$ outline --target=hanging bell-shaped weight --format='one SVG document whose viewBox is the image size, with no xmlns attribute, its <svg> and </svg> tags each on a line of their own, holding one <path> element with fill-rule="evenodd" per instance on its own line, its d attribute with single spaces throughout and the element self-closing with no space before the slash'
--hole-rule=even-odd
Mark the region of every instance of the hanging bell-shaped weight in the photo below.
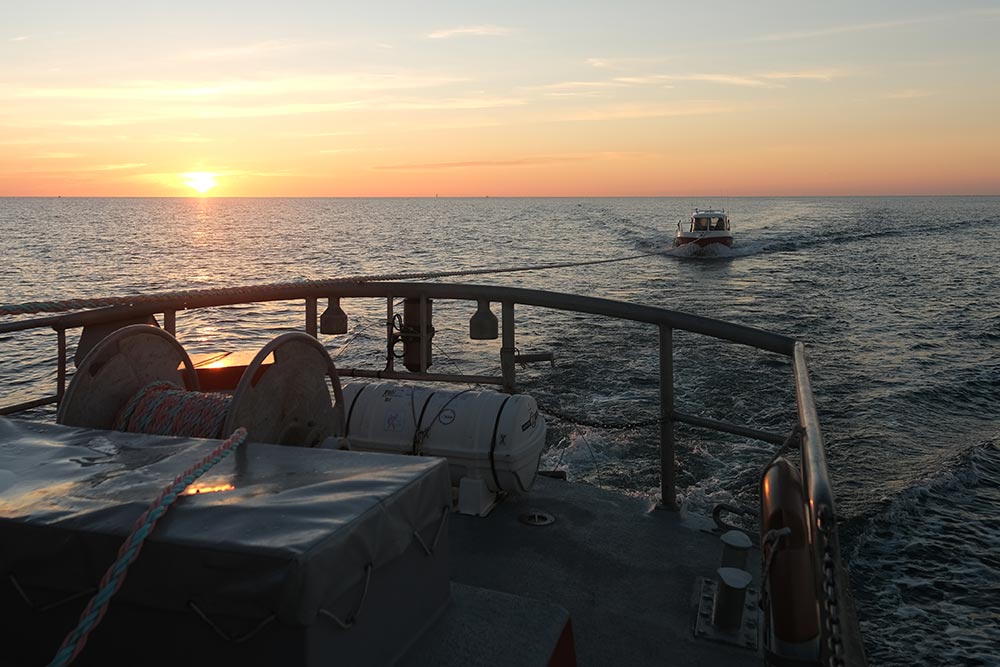
<svg viewBox="0 0 1000 667">
<path fill-rule="evenodd" d="M 479 300 L 476 313 L 470 319 L 470 339 L 475 340 L 494 340 L 498 338 L 498 320 L 491 310 L 489 301 L 485 300 Z"/>
<path fill-rule="evenodd" d="M 340 297 L 330 297 L 328 300 L 328 307 L 323 313 L 320 318 L 320 332 L 324 334 L 343 334 L 348 332 L 348 320 L 347 315 L 340 305 Z"/>
</svg>

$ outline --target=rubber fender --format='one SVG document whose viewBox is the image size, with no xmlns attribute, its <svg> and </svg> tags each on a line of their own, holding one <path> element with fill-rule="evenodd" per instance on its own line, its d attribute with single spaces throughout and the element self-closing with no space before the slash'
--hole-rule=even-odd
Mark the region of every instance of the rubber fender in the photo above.
<svg viewBox="0 0 1000 667">
<path fill-rule="evenodd" d="M 816 594 L 816 582 L 812 564 L 806 508 L 799 471 L 786 459 L 780 456 L 767 470 L 762 480 L 761 497 L 761 540 L 764 562 L 771 559 L 768 581 L 770 591 L 771 623 L 774 636 L 785 643 L 799 644 L 813 639 L 819 634 L 819 609 Z M 792 531 L 775 543 L 765 544 L 765 537 L 770 530 L 779 530 L 786 527 Z"/>
</svg>

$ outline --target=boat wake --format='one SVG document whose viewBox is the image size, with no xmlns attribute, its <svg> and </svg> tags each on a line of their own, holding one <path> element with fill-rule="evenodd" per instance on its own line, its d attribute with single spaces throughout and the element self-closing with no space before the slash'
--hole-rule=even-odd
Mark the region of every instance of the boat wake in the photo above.
<svg viewBox="0 0 1000 667">
<path fill-rule="evenodd" d="M 867 224 L 853 222 L 848 226 L 817 227 L 815 220 L 794 220 L 782 225 L 768 224 L 747 230 L 737 229 L 734 244 L 731 248 L 718 243 L 699 248 L 690 243 L 674 248 L 674 234 L 670 231 L 656 227 L 646 226 L 623 228 L 620 232 L 642 250 L 661 250 L 666 257 L 676 259 L 733 259 L 764 254 L 787 252 L 796 252 L 831 246 L 880 242 L 888 238 L 938 233 L 935 229 L 924 229 L 896 224 L 890 219 L 876 217 Z"/>
<path fill-rule="evenodd" d="M 802 251 L 824 246 L 863 242 L 891 236 L 893 231 L 876 233 L 835 233 L 813 237 L 793 237 L 787 236 L 772 238 L 761 236 L 750 237 L 741 235 L 731 248 L 718 243 L 702 247 L 689 244 L 673 248 L 672 240 L 655 239 L 643 245 L 662 248 L 664 256 L 679 259 L 733 259 L 759 255 Z"/>
<path fill-rule="evenodd" d="M 731 247 L 718 243 L 701 246 L 691 243 L 680 246 L 666 248 L 663 254 L 667 257 L 682 259 L 729 259 L 757 254 L 757 250 L 751 245 L 739 245 Z"/>
<path fill-rule="evenodd" d="M 932 664 L 945 657 L 947 664 L 998 665 L 995 649 L 1000 643 L 1000 564 L 995 555 L 1000 549 L 1000 491 L 994 482 L 1000 474 L 1000 447 L 995 440 L 972 447 L 939 472 L 908 487 L 866 523 L 851 545 L 849 563 L 857 589 L 857 601 L 871 664 L 892 665 Z"/>
</svg>

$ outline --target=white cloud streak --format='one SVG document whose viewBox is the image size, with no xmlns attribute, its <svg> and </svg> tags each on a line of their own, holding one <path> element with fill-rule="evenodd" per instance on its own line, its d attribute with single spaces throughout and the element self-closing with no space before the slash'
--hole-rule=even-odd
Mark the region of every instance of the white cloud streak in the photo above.
<svg viewBox="0 0 1000 667">
<path fill-rule="evenodd" d="M 895 100 L 904 100 L 924 98 L 936 94 L 931 91 L 919 89 L 906 89 L 902 90 L 888 92 L 882 96 L 886 99 Z"/>
<path fill-rule="evenodd" d="M 893 29 L 936 22 L 953 17 L 944 15 L 937 16 L 915 17 L 885 21 L 854 24 L 769 34 L 750 40 L 767 42 L 780 41 L 791 41 L 844 34 Z"/>
<path fill-rule="evenodd" d="M 832 81 L 833 79 L 845 76 L 844 70 L 834 69 L 826 70 L 788 71 L 772 72 L 756 75 L 763 79 L 774 80 L 811 80 L 827 82 Z"/>
<path fill-rule="evenodd" d="M 619 76 L 609 80 L 587 81 L 566 81 L 537 86 L 530 89 L 554 92 L 595 91 L 609 88 L 631 86 L 657 86 L 672 88 L 674 83 L 683 82 L 707 83 L 755 88 L 777 88 L 784 87 L 783 81 L 808 80 L 828 82 L 845 75 L 842 69 L 825 69 L 823 70 L 780 71 L 752 74 L 718 73 L 666 74 L 652 74 L 628 76 Z"/>
<path fill-rule="evenodd" d="M 621 159 L 630 156 L 641 155 L 641 153 L 608 151 L 588 153 L 571 153 L 551 155 L 533 155 L 509 158 L 427 163 L 414 163 L 383 165 L 372 167 L 377 170 L 398 171 L 426 171 L 475 168 L 520 167 L 526 167 L 584 161 Z"/>
<path fill-rule="evenodd" d="M 275 40 L 269 40 L 260 42 L 212 49 L 190 51 L 179 54 L 176 58 L 184 60 L 229 60 L 258 57 L 273 54 L 280 51 L 289 51 L 303 48 L 307 45 Z"/>
<path fill-rule="evenodd" d="M 117 164 L 99 165 L 81 169 L 83 171 L 113 171 L 134 169 L 147 166 L 147 163 L 121 163 Z"/>
<path fill-rule="evenodd" d="M 510 33 L 510 29 L 492 25 L 480 25 L 478 26 L 466 26 L 444 29 L 440 29 L 427 34 L 426 37 L 430 39 L 446 39 L 459 36 L 504 36 Z"/>
<path fill-rule="evenodd" d="M 665 74 L 644 76 L 616 77 L 614 81 L 623 83 L 644 85 L 662 83 L 668 84 L 680 81 L 712 83 L 748 87 L 767 87 L 775 85 L 759 79 L 742 75 L 713 73 L 695 73 L 693 74 Z"/>
<path fill-rule="evenodd" d="M 587 109 L 567 114 L 556 120 L 565 121 L 604 121 L 630 119 L 696 116 L 730 113 L 741 111 L 745 108 L 716 101 L 692 101 L 687 103 L 675 104 L 636 104 L 616 105 L 611 107 Z"/>
<path fill-rule="evenodd" d="M 192 99 L 216 97 L 286 95 L 301 93 L 331 93 L 383 91 L 436 87 L 460 82 L 464 79 L 449 76 L 401 73 L 349 73 L 336 75 L 300 75 L 263 79 L 236 79 L 216 81 L 136 81 L 110 85 L 79 88 L 27 88 L 11 91 L 10 96 L 21 98 L 99 100 L 143 100 Z"/>
</svg>

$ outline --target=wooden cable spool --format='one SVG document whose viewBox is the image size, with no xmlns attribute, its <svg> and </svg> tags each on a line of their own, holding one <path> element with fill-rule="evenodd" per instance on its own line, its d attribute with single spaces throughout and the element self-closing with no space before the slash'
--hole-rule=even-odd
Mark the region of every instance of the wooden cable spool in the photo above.
<svg viewBox="0 0 1000 667">
<path fill-rule="evenodd" d="M 244 372 L 228 405 L 222 433 L 228 434 L 240 426 L 247 427 L 249 440 L 283 445 L 316 446 L 328 437 L 341 435 L 345 427 L 342 390 L 334 363 L 320 341 L 302 332 L 289 332 L 279 336 L 263 347 Z M 190 358 L 175 338 L 161 329 L 145 325 L 123 327 L 109 335 L 90 351 L 74 375 L 59 406 L 56 419 L 60 424 L 99 429 L 112 429 L 121 410 L 135 395 L 156 382 L 169 382 L 188 392 L 198 392 L 198 380 Z M 273 355 L 273 363 L 264 364 Z M 218 437 L 214 433 L 202 437 Z"/>
</svg>

